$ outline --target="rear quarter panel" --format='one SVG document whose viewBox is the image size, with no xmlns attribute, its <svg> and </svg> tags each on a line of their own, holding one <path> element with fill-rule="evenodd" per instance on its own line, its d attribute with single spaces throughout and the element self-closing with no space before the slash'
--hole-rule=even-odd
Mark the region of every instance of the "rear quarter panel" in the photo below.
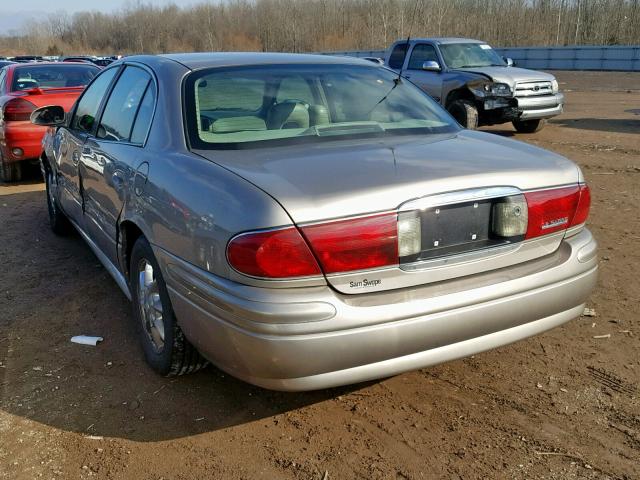
<svg viewBox="0 0 640 480">
<path fill-rule="evenodd" d="M 203 158 L 188 154 L 160 153 L 156 156 L 149 152 L 150 167 L 148 181 L 141 196 L 131 195 L 123 213 L 121 221 L 130 220 L 140 227 L 152 244 L 204 270 L 226 278 L 233 278 L 237 274 L 230 267 L 226 259 L 226 247 L 229 240 L 239 232 L 289 225 L 293 222 L 280 205 L 261 190 L 235 174 Z"/>
</svg>

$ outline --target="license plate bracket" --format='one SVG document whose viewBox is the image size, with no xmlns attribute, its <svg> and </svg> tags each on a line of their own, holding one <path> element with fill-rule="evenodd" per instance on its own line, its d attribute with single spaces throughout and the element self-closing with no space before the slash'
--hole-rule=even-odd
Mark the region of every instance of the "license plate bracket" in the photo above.
<svg viewBox="0 0 640 480">
<path fill-rule="evenodd" d="M 431 207 L 418 212 L 421 225 L 421 251 L 416 254 L 399 258 L 401 264 L 417 262 L 484 249 L 513 242 L 521 239 L 500 237 L 492 234 L 492 221 L 493 205 L 498 199 L 488 199 Z"/>
</svg>

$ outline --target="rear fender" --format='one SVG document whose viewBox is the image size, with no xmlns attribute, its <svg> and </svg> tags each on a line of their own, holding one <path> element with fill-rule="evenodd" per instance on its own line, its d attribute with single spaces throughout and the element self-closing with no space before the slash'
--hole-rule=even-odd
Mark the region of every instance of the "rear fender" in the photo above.
<svg viewBox="0 0 640 480">
<path fill-rule="evenodd" d="M 127 204 L 125 204 L 117 221 L 116 232 L 116 244 L 118 263 L 118 268 L 128 282 L 129 275 L 129 254 L 135 242 L 139 236 L 144 236 L 151 244 L 152 240 L 151 230 L 142 216 L 138 214 L 134 208 L 127 208 Z"/>
</svg>

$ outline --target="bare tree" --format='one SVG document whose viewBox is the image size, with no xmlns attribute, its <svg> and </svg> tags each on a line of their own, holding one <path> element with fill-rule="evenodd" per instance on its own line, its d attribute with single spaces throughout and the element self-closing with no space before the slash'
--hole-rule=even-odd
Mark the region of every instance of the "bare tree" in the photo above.
<svg viewBox="0 0 640 480">
<path fill-rule="evenodd" d="M 410 29 L 413 36 L 461 36 L 479 38 L 500 46 L 591 44 L 640 44 L 640 0 L 205 0 L 182 8 L 172 3 L 155 6 L 140 0 L 133 0 L 114 13 L 80 12 L 70 15 L 61 11 L 52 14 L 42 21 L 28 24 L 21 33 L 0 37 L 0 54 L 42 54 L 46 52 L 122 54 L 209 50 L 315 51 L 357 49 L 384 49 L 393 40 L 406 37 Z"/>
</svg>

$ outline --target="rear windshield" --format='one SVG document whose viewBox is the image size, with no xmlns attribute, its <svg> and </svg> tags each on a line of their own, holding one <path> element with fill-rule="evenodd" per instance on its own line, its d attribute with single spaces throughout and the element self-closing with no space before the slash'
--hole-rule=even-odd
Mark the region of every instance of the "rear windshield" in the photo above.
<svg viewBox="0 0 640 480">
<path fill-rule="evenodd" d="M 68 64 L 52 65 L 36 65 L 22 66 L 15 68 L 14 73 L 12 87 L 12 91 L 26 90 L 34 88 L 38 88 L 45 89 L 50 88 L 73 87 L 82 87 L 87 85 L 96 74 L 100 71 L 97 67 L 90 65 L 72 65 Z"/>
<path fill-rule="evenodd" d="M 186 80 L 185 88 L 186 124 L 192 148 L 203 149 L 242 148 L 320 140 L 324 138 L 363 136 L 378 136 L 388 134 L 409 134 L 454 132 L 459 128 L 451 118 L 438 104 L 407 80 L 398 81 L 397 73 L 376 66 L 342 65 L 276 65 L 207 69 L 194 72 Z"/>
</svg>

